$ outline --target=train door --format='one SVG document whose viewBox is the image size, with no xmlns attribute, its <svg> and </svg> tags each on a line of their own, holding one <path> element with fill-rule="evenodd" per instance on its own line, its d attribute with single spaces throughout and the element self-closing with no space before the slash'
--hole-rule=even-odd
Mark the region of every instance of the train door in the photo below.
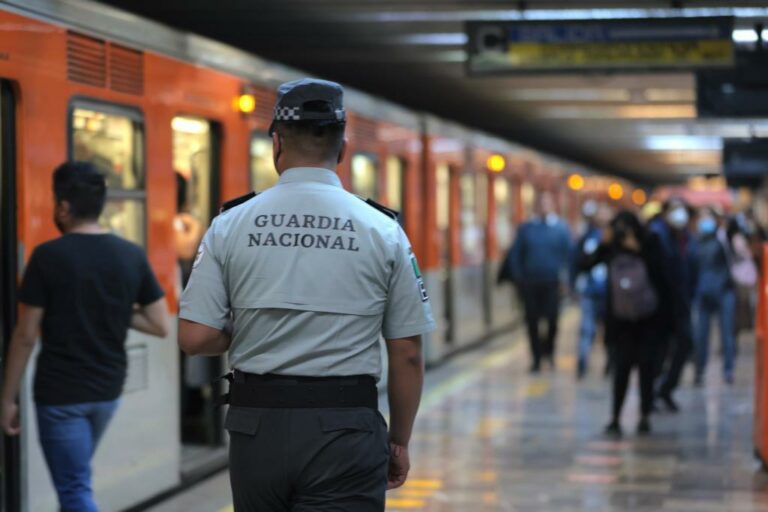
<svg viewBox="0 0 768 512">
<path fill-rule="evenodd" d="M 274 166 L 272 146 L 272 138 L 266 134 L 260 133 L 254 133 L 251 138 L 249 155 L 250 157 L 251 186 L 254 191 L 261 192 L 271 187 L 276 184 L 279 178 Z"/>
<path fill-rule="evenodd" d="M 6 355 L 16 313 L 16 303 L 15 299 L 17 267 L 17 247 L 15 197 L 15 181 L 14 102 L 10 84 L 0 80 L 0 246 L 0 312 L 0 346 L 3 359 Z M 2 464 L 0 474 L 0 510 L 5 511 L 20 510 L 20 450 L 18 437 L 5 437 L 4 442 L 0 447 L 0 460 Z M 0 380 L 4 376 L 0 368 Z"/>
<path fill-rule="evenodd" d="M 175 244 L 180 272 L 181 285 L 186 287 L 198 247 L 206 230 L 218 210 L 219 200 L 218 145 L 219 139 L 217 125 L 205 119 L 191 116 L 177 116 L 172 119 L 173 145 L 172 157 L 177 186 L 177 214 L 174 221 Z M 189 476 L 212 463 L 212 456 L 218 453 L 223 443 L 223 431 L 220 411 L 214 406 L 215 399 L 220 393 L 220 385 L 216 380 L 224 371 L 224 357 L 190 356 L 180 353 L 180 397 L 182 453 L 182 474 Z"/>
<path fill-rule="evenodd" d="M 438 286 L 440 295 L 443 299 L 443 306 L 436 314 L 442 316 L 442 322 L 445 326 L 445 342 L 449 344 L 453 342 L 452 307 L 451 278 L 451 238 L 450 229 L 451 207 L 451 167 L 446 163 L 439 163 L 436 168 L 436 195 L 435 199 L 437 227 L 439 233 L 440 249 L 438 269 L 440 273 Z"/>
<path fill-rule="evenodd" d="M 404 209 L 406 205 L 405 196 L 405 164 L 403 159 L 397 156 L 389 156 L 386 161 L 386 196 L 387 206 L 399 212 L 400 213 L 399 220 L 402 226 L 404 224 L 406 216 Z"/>
<path fill-rule="evenodd" d="M 369 198 L 375 200 L 378 198 L 378 187 L 377 174 L 378 162 L 375 156 L 367 153 L 357 153 L 353 155 L 351 163 L 351 192 L 364 198 Z"/>
</svg>

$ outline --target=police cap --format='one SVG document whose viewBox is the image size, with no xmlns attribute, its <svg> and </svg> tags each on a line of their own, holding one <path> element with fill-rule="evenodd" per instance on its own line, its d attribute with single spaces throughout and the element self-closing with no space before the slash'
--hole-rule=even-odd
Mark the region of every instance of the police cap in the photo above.
<svg viewBox="0 0 768 512">
<path fill-rule="evenodd" d="M 273 119 L 269 129 L 269 135 L 273 134 L 276 122 L 316 121 L 318 125 L 346 123 L 346 115 L 343 106 L 343 89 L 338 83 L 317 79 L 305 78 L 284 83 L 278 87 L 276 104 L 274 110 Z"/>
</svg>

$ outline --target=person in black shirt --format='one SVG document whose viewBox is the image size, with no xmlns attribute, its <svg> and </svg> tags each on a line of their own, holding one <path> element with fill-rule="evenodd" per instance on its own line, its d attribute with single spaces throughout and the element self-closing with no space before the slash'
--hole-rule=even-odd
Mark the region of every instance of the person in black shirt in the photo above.
<svg viewBox="0 0 768 512">
<path fill-rule="evenodd" d="M 585 271 L 601 263 L 606 264 L 608 269 L 605 327 L 606 341 L 611 348 L 614 362 L 613 385 L 613 399 L 610 424 L 605 428 L 608 435 L 621 435 L 620 417 L 629 384 L 632 369 L 637 366 L 639 374 L 641 397 L 638 433 L 647 434 L 651 429 L 649 418 L 652 411 L 654 398 L 654 364 L 659 347 L 660 333 L 669 322 L 670 277 L 663 264 L 663 253 L 657 237 L 648 233 L 631 211 L 621 211 L 612 221 L 609 228 L 605 230 L 602 244 L 593 253 L 582 258 L 580 268 Z"/>
<path fill-rule="evenodd" d="M 19 292 L 20 316 L 10 344 L 2 393 L 2 426 L 7 435 L 17 435 L 21 430 L 16 399 L 22 377 L 40 332 L 42 344 L 34 380 L 34 394 L 41 445 L 63 511 L 98 511 L 92 495 L 90 462 L 100 438 L 117 407 L 126 375 L 127 359 L 124 346 L 129 327 L 161 338 L 168 334 L 168 312 L 164 297 L 142 249 L 131 243 L 106 232 L 97 222 L 105 203 L 106 189 L 104 178 L 91 163 L 67 162 L 58 167 L 53 174 L 53 189 L 55 198 L 54 221 L 63 236 L 40 245 L 32 252 Z"/>
</svg>

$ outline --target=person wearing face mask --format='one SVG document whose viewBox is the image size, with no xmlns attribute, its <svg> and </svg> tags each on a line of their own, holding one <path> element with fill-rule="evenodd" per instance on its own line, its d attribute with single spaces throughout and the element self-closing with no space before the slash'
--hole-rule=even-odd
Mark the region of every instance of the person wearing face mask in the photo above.
<svg viewBox="0 0 768 512">
<path fill-rule="evenodd" d="M 692 330 L 692 306 L 698 278 L 696 240 L 689 229 L 690 217 L 688 205 L 682 199 L 674 197 L 668 200 L 659 216 L 648 225 L 651 233 L 658 238 L 664 255 L 663 262 L 664 269 L 673 281 L 669 321 L 662 334 L 667 344 L 667 350 L 660 351 L 656 367 L 658 373 L 662 375 L 657 394 L 658 399 L 673 413 L 679 410 L 673 396 L 693 345 Z"/>
<path fill-rule="evenodd" d="M 611 419 L 605 430 L 607 435 L 618 436 L 622 434 L 620 418 L 630 379 L 632 369 L 637 367 L 639 373 L 641 397 L 640 408 L 640 419 L 637 426 L 638 433 L 647 434 L 651 431 L 650 419 L 654 396 L 654 368 L 656 353 L 659 349 L 659 329 L 666 323 L 665 316 L 669 310 L 669 279 L 664 269 L 663 254 L 657 237 L 649 236 L 634 213 L 622 210 L 611 222 L 609 228 L 605 230 L 602 242 L 594 252 L 582 256 L 578 267 L 587 272 L 599 265 L 607 266 L 607 299 L 605 319 L 606 340 L 612 347 L 614 362 Z"/>
<path fill-rule="evenodd" d="M 550 192 L 546 191 L 537 196 L 536 215 L 521 226 L 504 264 L 508 273 L 517 286 L 518 292 L 524 307 L 532 361 L 530 372 L 535 373 L 540 371 L 542 360 L 547 360 L 554 368 L 555 347 L 558 325 L 560 297 L 561 290 L 567 285 L 571 250 L 571 236 L 567 226 L 556 213 L 554 198 Z M 540 332 L 540 322 L 546 320 L 547 330 L 543 342 Z"/>
<path fill-rule="evenodd" d="M 702 385 L 708 359 L 711 318 L 715 315 L 719 317 L 723 364 L 723 378 L 728 383 L 733 383 L 734 355 L 734 329 L 736 297 L 734 284 L 731 274 L 730 263 L 732 259 L 731 250 L 727 245 L 727 238 L 720 235 L 717 213 L 711 208 L 705 208 L 701 211 L 697 224 L 699 238 L 697 255 L 699 274 L 694 300 L 694 312 L 695 324 L 694 335 L 695 347 L 696 385 Z"/>
</svg>

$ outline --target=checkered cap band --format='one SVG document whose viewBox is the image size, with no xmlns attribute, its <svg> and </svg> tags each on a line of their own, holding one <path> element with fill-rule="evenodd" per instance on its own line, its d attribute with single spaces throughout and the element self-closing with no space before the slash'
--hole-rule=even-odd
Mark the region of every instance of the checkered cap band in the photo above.
<svg viewBox="0 0 768 512">
<path fill-rule="evenodd" d="M 275 107 L 274 116 L 274 121 L 297 121 L 301 120 L 299 113 L 301 107 L 281 107 L 277 106 L 279 107 Z"/>
</svg>

